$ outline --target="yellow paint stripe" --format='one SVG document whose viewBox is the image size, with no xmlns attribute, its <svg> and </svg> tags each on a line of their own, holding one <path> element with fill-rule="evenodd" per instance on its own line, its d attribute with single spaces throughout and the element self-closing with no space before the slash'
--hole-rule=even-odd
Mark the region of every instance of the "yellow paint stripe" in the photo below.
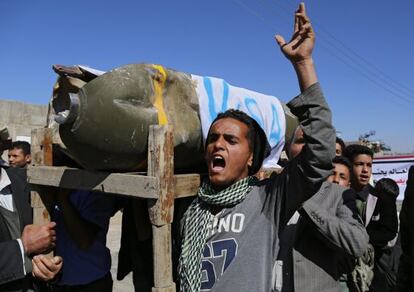
<svg viewBox="0 0 414 292">
<path fill-rule="evenodd" d="M 164 68 L 160 65 L 152 65 L 154 69 L 158 70 L 157 78 L 153 78 L 154 92 L 154 106 L 157 108 L 158 112 L 158 121 L 159 125 L 163 125 L 168 124 L 168 120 L 164 109 L 163 98 L 163 92 L 165 87 L 165 83 L 167 75 Z"/>
</svg>

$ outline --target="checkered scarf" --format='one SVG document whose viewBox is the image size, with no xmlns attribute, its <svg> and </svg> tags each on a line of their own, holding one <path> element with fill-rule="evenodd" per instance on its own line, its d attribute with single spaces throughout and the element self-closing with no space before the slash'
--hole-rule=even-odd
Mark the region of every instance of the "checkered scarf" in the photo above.
<svg viewBox="0 0 414 292">
<path fill-rule="evenodd" d="M 186 292 L 199 291 L 201 284 L 201 259 L 207 236 L 207 227 L 214 217 L 210 211 L 210 206 L 231 207 L 237 205 L 245 199 L 257 178 L 250 176 L 233 184 L 222 191 L 216 192 L 209 183 L 204 183 L 199 189 L 197 197 L 188 208 L 182 220 L 182 249 L 179 262 L 179 274 L 181 291 Z"/>
</svg>

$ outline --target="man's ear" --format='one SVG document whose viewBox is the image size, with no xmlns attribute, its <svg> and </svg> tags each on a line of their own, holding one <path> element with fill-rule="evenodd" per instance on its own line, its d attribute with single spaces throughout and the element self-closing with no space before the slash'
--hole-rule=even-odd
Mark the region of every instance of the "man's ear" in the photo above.
<svg viewBox="0 0 414 292">
<path fill-rule="evenodd" d="M 29 154 L 28 153 L 25 157 L 26 164 L 27 163 L 31 163 L 31 155 Z"/>
<path fill-rule="evenodd" d="M 250 154 L 247 164 L 249 168 L 252 167 L 253 161 L 253 153 L 250 153 Z"/>
</svg>

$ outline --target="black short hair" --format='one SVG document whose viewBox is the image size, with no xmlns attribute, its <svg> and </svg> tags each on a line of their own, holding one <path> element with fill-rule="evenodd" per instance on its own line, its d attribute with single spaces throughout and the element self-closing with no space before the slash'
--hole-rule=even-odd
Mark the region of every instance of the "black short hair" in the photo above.
<svg viewBox="0 0 414 292">
<path fill-rule="evenodd" d="M 348 145 L 345 149 L 344 156 L 349 159 L 352 164 L 355 158 L 355 157 L 362 154 L 370 156 L 372 159 L 374 155 L 374 154 L 372 150 L 366 146 L 358 144 L 351 144 L 353 145 Z"/>
<path fill-rule="evenodd" d="M 349 173 L 352 174 L 352 165 L 351 163 L 346 157 L 342 156 L 336 156 L 332 161 L 332 163 L 337 164 L 341 164 L 345 166 L 349 169 Z"/>
<path fill-rule="evenodd" d="M 399 189 L 398 185 L 393 179 L 387 178 L 382 178 L 376 183 L 374 188 L 378 195 L 387 196 L 391 197 L 396 199 L 398 197 L 399 193 Z"/>
<path fill-rule="evenodd" d="M 28 142 L 24 141 L 14 141 L 10 149 L 21 149 L 24 155 L 29 155 L 31 154 L 30 145 Z"/>
<path fill-rule="evenodd" d="M 346 146 L 344 142 L 341 138 L 337 137 L 336 138 L 336 143 L 338 143 L 341 147 L 342 153 L 344 153 Z"/>
<path fill-rule="evenodd" d="M 231 118 L 239 121 L 247 125 L 248 129 L 247 138 L 249 142 L 249 147 L 253 154 L 253 161 L 252 165 L 249 169 L 249 175 L 253 175 L 259 171 L 265 158 L 270 155 L 271 148 L 265 133 L 261 127 L 254 119 L 244 112 L 236 109 L 229 109 L 224 112 L 218 114 L 211 124 L 207 138 L 206 148 L 208 144 L 208 137 L 210 133 L 211 126 L 217 121 L 221 119 L 227 118 Z"/>
</svg>

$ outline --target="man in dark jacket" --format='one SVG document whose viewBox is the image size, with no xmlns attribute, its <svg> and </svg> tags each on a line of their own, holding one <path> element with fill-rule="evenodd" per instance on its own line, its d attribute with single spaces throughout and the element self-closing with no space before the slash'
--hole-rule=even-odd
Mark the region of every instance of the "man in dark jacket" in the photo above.
<svg viewBox="0 0 414 292">
<path fill-rule="evenodd" d="M 32 210 L 30 204 L 30 193 L 28 184 L 24 178 L 26 177 L 25 170 L 16 168 L 0 168 L 0 291 L 30 291 L 33 285 L 31 276 L 32 270 L 32 264 L 31 257 L 36 254 L 45 252 L 51 249 L 54 245 L 55 239 L 54 222 L 39 226 L 32 224 Z M 57 267 L 56 274 L 60 267 Z"/>
<path fill-rule="evenodd" d="M 402 253 L 399 266 L 397 282 L 399 292 L 409 292 L 414 291 L 414 231 L 413 233 L 414 219 L 414 166 L 411 166 L 409 170 L 406 186 L 404 198 L 400 214 L 400 234 Z"/>
<path fill-rule="evenodd" d="M 376 190 L 369 183 L 372 173 L 373 151 L 367 147 L 362 145 L 354 144 L 346 147 L 345 152 L 345 156 L 352 162 L 353 172 L 351 186 L 357 193 L 357 203 L 360 207 L 359 210 L 370 238 L 370 243 L 374 248 L 375 253 L 374 270 L 374 279 L 371 285 L 370 291 L 382 291 L 373 287 L 383 286 L 375 284 L 380 278 L 375 276 L 375 272 L 380 269 L 378 261 L 379 256 L 388 245 L 396 238 L 398 231 L 398 219 L 396 205 L 396 197 L 385 195 L 382 191 Z"/>
<path fill-rule="evenodd" d="M 370 237 L 370 243 L 376 248 L 381 248 L 385 246 L 396 237 L 398 230 L 398 220 L 396 208 L 396 199 L 391 196 L 383 196 L 372 187 L 369 183 L 372 173 L 372 168 L 373 154 L 372 150 L 365 146 L 356 144 L 347 146 L 345 156 L 351 161 L 353 168 L 353 174 L 351 183 L 351 187 L 357 192 L 357 197 L 364 205 L 361 216 L 364 221 L 368 233 Z"/>
</svg>

